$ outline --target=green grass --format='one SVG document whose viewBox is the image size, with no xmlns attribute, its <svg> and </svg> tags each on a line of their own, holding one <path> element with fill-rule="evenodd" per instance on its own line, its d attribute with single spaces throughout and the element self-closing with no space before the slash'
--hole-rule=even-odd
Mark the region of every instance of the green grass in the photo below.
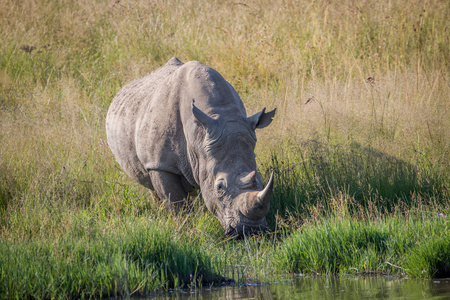
<svg viewBox="0 0 450 300">
<path fill-rule="evenodd" d="M 78 231 L 56 240 L 47 238 L 30 241 L 6 241 L 0 245 L 0 263 L 2 267 L 0 275 L 1 296 L 7 298 L 24 298 L 28 297 L 39 298 L 86 298 L 108 296 L 130 296 L 172 287 L 189 286 L 197 287 L 204 282 L 211 283 L 221 279 L 216 269 L 223 262 L 205 253 L 198 244 L 177 234 L 169 225 L 161 222 L 133 218 L 122 220 L 105 220 L 99 223 L 91 218 L 87 220 L 79 220 Z M 86 218 L 91 217 L 85 213 Z"/>
<path fill-rule="evenodd" d="M 347 274 L 360 273 L 384 273 L 391 274 L 405 273 L 412 276 L 421 277 L 449 277 L 449 258 L 448 247 L 450 239 L 449 230 L 450 223 L 445 215 L 448 211 L 439 214 L 434 211 L 419 211 L 407 216 L 399 215 L 394 215 L 362 220 L 340 215 L 316 220 L 305 225 L 298 231 L 286 238 L 280 246 L 279 256 L 276 260 L 280 269 L 296 273 L 312 273 L 329 274 L 342 273 Z"/>
<path fill-rule="evenodd" d="M 291 213 L 302 214 L 311 207 L 319 205 L 323 209 L 333 208 L 330 199 L 340 195 L 345 195 L 353 204 L 349 209 L 353 210 L 358 207 L 369 208 L 375 202 L 380 214 L 391 212 L 401 204 L 405 209 L 414 206 L 416 201 L 422 197 L 431 200 L 426 204 L 446 203 L 449 197 L 447 185 L 449 181 L 448 165 L 434 164 L 430 166 L 415 164 L 405 161 L 369 147 L 364 147 L 356 143 L 338 143 L 334 140 L 328 142 L 317 139 L 297 144 L 289 139 L 282 148 L 272 152 L 267 162 L 262 164 L 262 169 L 267 174 L 274 169 L 277 186 L 274 192 L 271 219 L 273 224 L 275 211 L 283 217 Z"/>
<path fill-rule="evenodd" d="M 383 3 L 369 0 L 352 3 L 317 1 L 250 1 L 237 3 L 220 1 L 103 1 L 27 1 L 4 2 L 0 14 L 0 298 L 86 298 L 110 295 L 144 294 L 159 289 L 207 284 L 224 277 L 239 281 L 268 281 L 277 276 L 292 272 L 319 273 L 384 273 L 422 277 L 448 276 L 448 237 L 450 153 L 449 85 L 450 53 L 448 32 L 450 7 L 445 1 L 432 0 Z M 268 219 L 272 232 L 239 241 L 227 240 L 219 223 L 205 208 L 201 199 L 196 200 L 191 214 L 173 217 L 145 189 L 129 179 L 116 163 L 105 142 L 105 116 L 112 98 L 126 83 L 150 72 L 167 62 L 173 55 L 183 61 L 198 60 L 218 70 L 238 91 L 250 115 L 264 107 L 277 107 L 277 115 L 269 129 L 258 131 L 257 162 L 264 179 L 275 170 L 275 188 Z"/>
<path fill-rule="evenodd" d="M 409 252 L 405 264 L 409 274 L 416 277 L 448 277 L 450 273 L 450 238 L 448 232 L 448 224 L 446 230 L 442 236 L 438 235 L 435 239 L 427 238 Z"/>
</svg>

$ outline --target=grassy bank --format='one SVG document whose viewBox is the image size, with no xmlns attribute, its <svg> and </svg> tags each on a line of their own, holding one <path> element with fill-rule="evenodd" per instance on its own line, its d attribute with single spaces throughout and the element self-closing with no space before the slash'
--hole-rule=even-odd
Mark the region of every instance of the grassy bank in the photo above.
<svg viewBox="0 0 450 300">
<path fill-rule="evenodd" d="M 238 282 L 255 282 L 271 280 L 287 273 L 297 273 L 317 275 L 342 274 L 374 275 L 379 274 L 419 277 L 448 277 L 450 270 L 450 223 L 445 216 L 450 212 L 448 208 L 444 211 L 411 209 L 408 215 L 397 213 L 372 219 L 367 215 L 356 218 L 348 215 L 349 211 L 344 205 L 328 211 L 327 216 L 307 220 L 300 226 L 240 241 L 225 240 L 219 224 L 206 212 L 197 213 L 199 218 L 175 219 L 161 215 L 153 217 L 122 216 L 114 219 L 105 219 L 93 213 L 74 214 L 70 219 L 74 224 L 71 231 L 56 239 L 45 237 L 22 240 L 4 239 L 0 246 L 0 276 L 1 296 L 7 298 L 89 298 L 93 297 L 142 295 L 173 287 L 196 288 L 231 280 Z"/>
<path fill-rule="evenodd" d="M 416 277 L 447 277 L 450 273 L 450 224 L 446 217 L 448 210 L 441 212 L 434 210 L 412 209 L 406 214 L 395 214 L 387 216 L 380 214 L 374 219 L 361 217 L 355 219 L 345 214 L 346 210 L 338 208 L 335 214 L 330 214 L 325 218 L 320 218 L 302 226 L 300 230 L 290 235 L 281 243 L 276 262 L 280 265 L 279 270 L 289 270 L 294 273 L 321 274 L 375 274 L 380 273 L 393 274 L 405 274 Z"/>
<path fill-rule="evenodd" d="M 3 298 L 86 298 L 108 296 L 122 296 L 139 295 L 164 288 L 183 286 L 197 286 L 205 282 L 212 282 L 221 280 L 215 269 L 222 263 L 211 258 L 193 241 L 180 236 L 167 224 L 134 218 L 118 220 L 103 220 L 96 218 L 95 223 L 91 223 L 88 230 L 81 229 L 58 239 L 46 238 L 23 242 L 6 241 L 0 245 L 0 263 L 2 267 L 0 278 L 1 293 Z"/>
<path fill-rule="evenodd" d="M 388 273 L 422 277 L 449 276 L 449 198 L 450 92 L 449 7 L 446 1 L 431 1 L 334 3 L 325 1 L 183 1 L 57 1 L 0 1 L 0 154 L 0 297 L 66 298 L 140 294 L 167 287 L 203 284 L 226 277 L 239 281 L 269 280 L 271 276 L 292 272 L 315 273 Z M 114 160 L 105 141 L 104 122 L 109 103 L 124 84 L 161 66 L 174 55 L 183 61 L 198 60 L 218 70 L 238 91 L 250 115 L 264 107 L 278 107 L 277 115 L 270 129 L 258 131 L 257 162 L 264 179 L 275 170 L 275 189 L 268 220 L 273 232 L 241 241 L 226 241 L 222 228 L 198 198 L 190 215 L 173 217 L 139 185 L 128 178 Z"/>
</svg>

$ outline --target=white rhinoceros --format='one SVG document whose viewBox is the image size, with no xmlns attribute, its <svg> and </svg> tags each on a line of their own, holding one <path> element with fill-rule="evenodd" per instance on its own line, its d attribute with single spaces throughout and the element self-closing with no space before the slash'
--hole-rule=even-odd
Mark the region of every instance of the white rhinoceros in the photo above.
<svg viewBox="0 0 450 300">
<path fill-rule="evenodd" d="M 275 110 L 266 113 L 265 109 L 248 118 L 243 103 L 234 88 L 215 70 L 198 62 L 193 61 L 184 64 L 174 57 L 164 66 L 141 78 L 128 83 L 113 99 L 106 118 L 106 130 L 108 143 L 119 164 L 129 176 L 152 191 L 160 200 L 166 200 L 169 208 L 185 203 L 189 192 L 199 188 L 209 210 L 214 213 L 224 228 L 227 236 L 242 236 L 247 233 L 265 229 L 267 225 L 265 217 L 268 213 L 273 186 L 273 172 L 265 188 L 256 167 L 254 150 L 256 142 L 255 129 L 269 126 L 275 114 Z"/>
</svg>

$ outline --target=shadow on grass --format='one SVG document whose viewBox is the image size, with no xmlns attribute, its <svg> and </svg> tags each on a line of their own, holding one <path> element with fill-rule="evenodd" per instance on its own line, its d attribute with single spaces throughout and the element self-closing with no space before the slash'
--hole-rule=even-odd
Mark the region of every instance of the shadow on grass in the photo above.
<svg viewBox="0 0 450 300">
<path fill-rule="evenodd" d="M 389 212 L 400 204 L 409 208 L 418 197 L 430 198 L 440 203 L 445 200 L 445 174 L 437 167 L 416 166 L 408 162 L 353 142 L 349 145 L 324 143 L 317 140 L 310 140 L 305 142 L 294 144 L 287 144 L 283 151 L 271 154 L 270 161 L 262 165 L 261 170 L 264 177 L 273 169 L 275 173 L 275 188 L 268 219 L 272 225 L 276 214 L 283 217 L 293 214 L 300 217 L 313 206 L 318 206 L 327 209 L 329 200 L 339 195 L 346 195 L 357 206 L 365 208 L 375 204 L 380 213 Z"/>
</svg>

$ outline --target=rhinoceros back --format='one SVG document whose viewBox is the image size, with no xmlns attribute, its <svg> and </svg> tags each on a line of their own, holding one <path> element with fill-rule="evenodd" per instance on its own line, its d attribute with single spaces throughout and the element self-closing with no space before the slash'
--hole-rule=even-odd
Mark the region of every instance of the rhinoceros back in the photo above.
<svg viewBox="0 0 450 300">
<path fill-rule="evenodd" d="M 108 144 L 117 161 L 126 173 L 132 178 L 148 188 L 153 189 L 147 170 L 152 169 L 159 169 L 177 173 L 181 172 L 170 161 L 171 157 L 166 155 L 166 161 L 159 159 L 162 155 L 159 144 L 165 141 L 158 141 L 158 131 L 164 130 L 165 125 L 159 120 L 162 110 L 170 108 L 159 102 L 168 98 L 164 93 L 169 93 L 168 79 L 183 63 L 176 58 L 172 58 L 167 64 L 151 73 L 127 84 L 114 98 L 109 108 L 106 120 L 106 129 Z M 145 156 L 150 155 L 154 159 L 149 159 Z M 143 147 L 150 147 L 150 149 L 143 149 Z"/>
</svg>

